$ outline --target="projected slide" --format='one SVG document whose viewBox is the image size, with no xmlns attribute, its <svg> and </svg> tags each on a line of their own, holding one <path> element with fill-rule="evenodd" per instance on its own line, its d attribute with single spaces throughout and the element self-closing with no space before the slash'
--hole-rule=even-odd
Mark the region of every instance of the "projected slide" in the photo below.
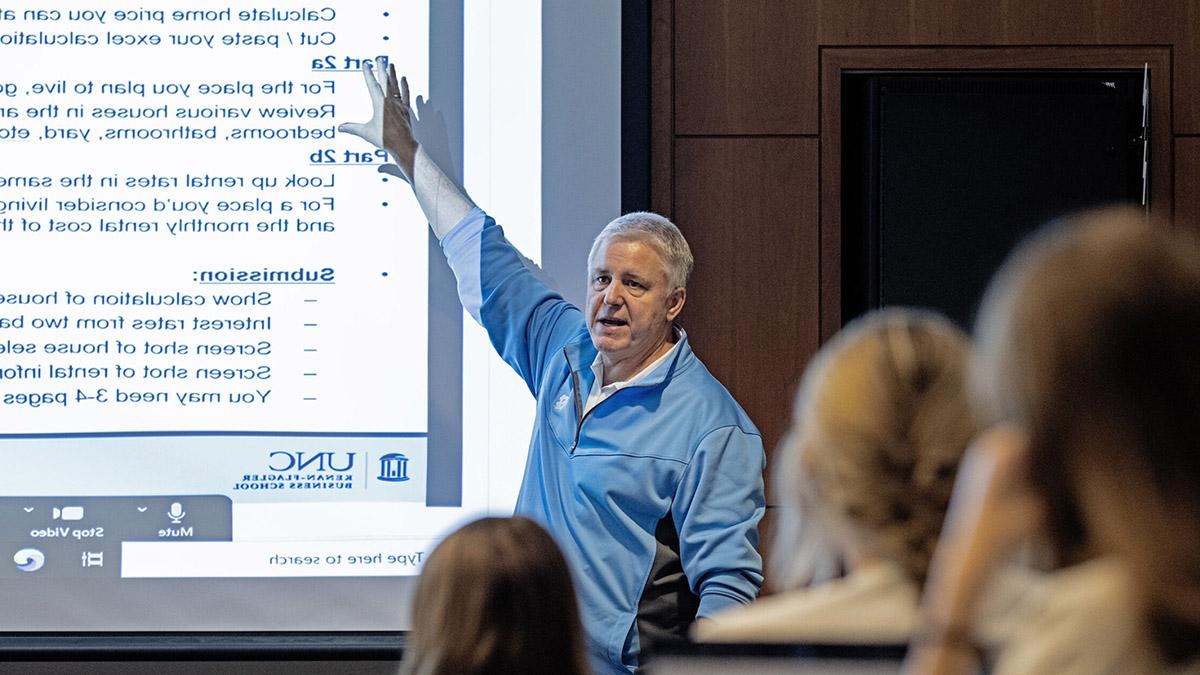
<svg viewBox="0 0 1200 675">
<path fill-rule="evenodd" d="M 130 5 L 60 1 L 0 5 L 0 56 L 9 67 L 0 76 L 0 462 L 0 605 L 22 610 L 0 613 L 0 632 L 149 631 L 375 631 L 407 628 L 407 603 L 426 556 L 441 536 L 479 515 L 510 513 L 522 475 L 533 407 L 527 390 L 457 303 L 452 277 L 407 184 L 376 170 L 387 157 L 335 127 L 372 115 L 359 64 L 383 56 L 407 76 L 422 119 L 422 142 L 506 228 L 507 236 L 535 261 L 541 258 L 542 3 L 538 0 L 315 2 L 280 0 L 268 4 L 159 2 Z"/>
<path fill-rule="evenodd" d="M 375 171 L 386 155 L 334 130 L 339 122 L 365 120 L 371 115 L 359 67 L 362 60 L 387 55 L 407 74 L 415 95 L 428 92 L 428 3 L 284 3 L 263 5 L 165 2 L 142 6 L 101 3 L 27 3 L 0 7 L 0 53 L 11 66 L 0 78 L 0 448 L 6 469 L 0 476 L 0 580 L 30 583 L 66 579 L 353 577 L 415 575 L 435 537 L 469 512 L 460 466 L 487 465 L 486 445 L 429 447 L 430 391 L 462 401 L 463 378 L 429 373 L 429 229 L 406 185 Z"/>
</svg>

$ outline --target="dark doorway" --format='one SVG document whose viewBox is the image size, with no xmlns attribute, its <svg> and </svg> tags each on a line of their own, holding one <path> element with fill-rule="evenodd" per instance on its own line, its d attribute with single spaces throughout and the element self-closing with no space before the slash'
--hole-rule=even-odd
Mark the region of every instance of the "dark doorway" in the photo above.
<svg viewBox="0 0 1200 675">
<path fill-rule="evenodd" d="M 892 305 L 931 307 L 944 313 L 969 329 L 983 288 L 1015 243 L 1044 222 L 1078 209 L 1122 202 L 1143 202 L 1143 71 L 1053 71 L 1035 72 L 928 72 L 845 73 L 842 80 L 842 150 L 841 315 L 844 323 L 870 309 Z"/>
</svg>

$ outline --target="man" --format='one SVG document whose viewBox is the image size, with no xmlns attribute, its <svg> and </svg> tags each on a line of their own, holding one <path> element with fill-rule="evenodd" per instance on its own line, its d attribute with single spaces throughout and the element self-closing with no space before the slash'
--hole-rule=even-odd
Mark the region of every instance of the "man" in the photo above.
<svg viewBox="0 0 1200 675">
<path fill-rule="evenodd" d="M 692 256 L 679 230 L 664 217 L 648 213 L 629 214 L 611 222 L 598 236 L 590 253 L 587 306 L 582 312 L 538 280 L 526 259 L 504 238 L 502 230 L 433 163 L 415 140 L 406 82 L 397 83 L 393 67 L 384 80 L 382 62 L 373 70 L 368 62 L 363 70 L 376 111 L 369 122 L 338 127 L 389 151 L 412 186 L 456 276 L 461 304 L 487 331 L 500 356 L 520 374 L 537 400 L 537 414 L 516 511 L 544 523 L 563 549 L 577 581 L 591 662 L 597 673 L 633 673 L 644 640 L 682 635 L 691 620 L 755 598 L 762 581 L 756 526 L 764 511 L 762 438 L 745 413 L 689 349 L 686 333 L 673 322 L 684 306 Z"/>
</svg>

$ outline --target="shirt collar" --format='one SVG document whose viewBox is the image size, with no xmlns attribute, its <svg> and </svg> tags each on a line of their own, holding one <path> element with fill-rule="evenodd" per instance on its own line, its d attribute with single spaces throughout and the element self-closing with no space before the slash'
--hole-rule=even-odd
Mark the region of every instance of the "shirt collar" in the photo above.
<svg viewBox="0 0 1200 675">
<path fill-rule="evenodd" d="M 583 414 L 586 414 L 600 403 L 615 394 L 619 390 L 641 384 L 654 384 L 665 379 L 665 372 L 669 358 L 680 349 L 681 340 L 678 340 L 668 351 L 627 380 L 615 382 L 602 386 L 604 366 L 599 352 L 591 365 L 591 371 L 593 375 L 591 386 L 588 393 Z M 655 378 L 653 382 L 646 381 L 651 377 Z M 660 376 L 661 370 L 664 374 Z"/>
<path fill-rule="evenodd" d="M 598 352 L 590 367 L 594 377 L 593 390 L 598 386 L 602 390 L 614 391 L 637 384 L 651 375 L 665 363 L 678 349 L 681 341 L 677 340 L 668 351 L 626 380 L 614 382 L 607 385 L 602 385 L 604 368 L 601 354 Z"/>
<path fill-rule="evenodd" d="M 687 332 L 678 324 L 674 324 L 673 328 L 677 337 L 676 343 L 667 355 L 665 367 L 643 369 L 644 377 L 636 381 L 639 386 L 650 386 L 660 384 L 673 369 L 687 367 L 692 357 L 688 342 Z M 598 353 L 588 334 L 580 334 L 580 339 L 563 346 L 563 354 L 571 371 L 580 376 L 586 388 L 590 388 L 595 373 L 589 366 L 594 364 Z"/>
</svg>

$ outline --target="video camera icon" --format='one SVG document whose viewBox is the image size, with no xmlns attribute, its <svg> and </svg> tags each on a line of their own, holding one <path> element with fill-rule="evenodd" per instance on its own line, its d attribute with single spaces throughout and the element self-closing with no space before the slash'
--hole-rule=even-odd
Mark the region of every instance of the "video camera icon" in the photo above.
<svg viewBox="0 0 1200 675">
<path fill-rule="evenodd" d="M 84 508 L 81 506 L 66 506 L 61 508 L 57 507 L 52 508 L 52 518 L 56 520 L 71 521 L 75 521 L 82 520 L 84 516 Z"/>
</svg>

